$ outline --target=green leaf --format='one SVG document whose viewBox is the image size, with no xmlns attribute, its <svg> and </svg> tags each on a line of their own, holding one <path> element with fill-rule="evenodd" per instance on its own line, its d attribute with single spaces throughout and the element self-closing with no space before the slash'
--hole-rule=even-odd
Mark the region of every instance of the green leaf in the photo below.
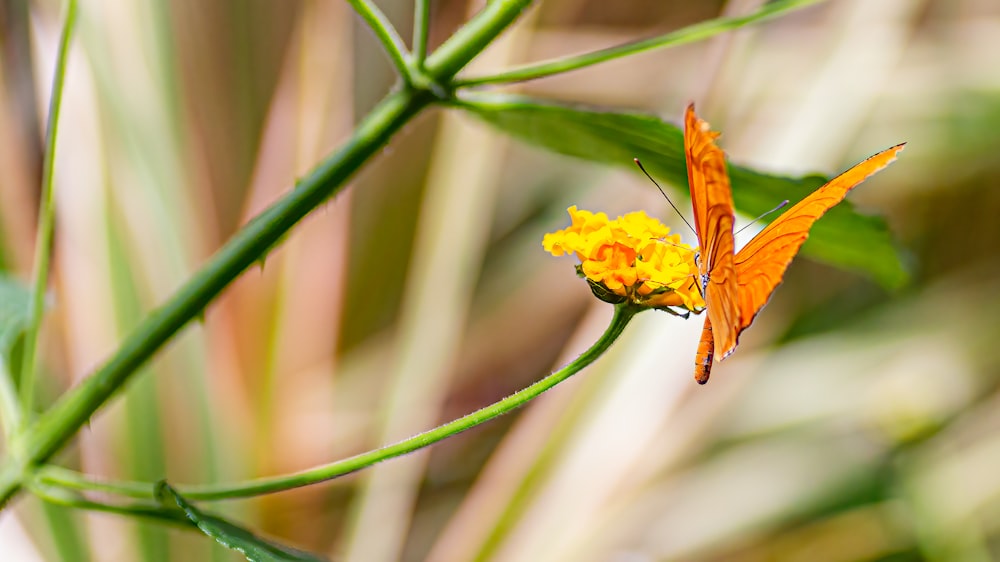
<svg viewBox="0 0 1000 562">
<path fill-rule="evenodd" d="M 240 552 L 251 562 L 293 561 L 319 562 L 325 560 L 315 555 L 259 538 L 249 531 L 220 517 L 204 513 L 196 508 L 163 480 L 157 484 L 156 495 L 161 503 L 174 502 L 202 532 L 227 548 Z"/>
<path fill-rule="evenodd" d="M 27 327 L 29 321 L 30 301 L 30 290 L 12 278 L 0 275 L 0 357 L 8 354 L 16 341 Z"/>
<path fill-rule="evenodd" d="M 682 131 L 679 127 L 648 114 L 601 110 L 507 95 L 468 95 L 455 104 L 486 122 L 515 137 L 558 153 L 607 164 L 635 168 L 632 158 L 639 158 L 654 177 L 665 180 L 686 192 L 687 180 Z M 906 283 L 908 276 L 887 226 L 882 218 L 858 214 L 846 200 L 832 209 L 814 225 L 809 239 L 802 249 L 803 254 L 830 264 L 866 273 L 886 288 L 896 289 Z M 767 174 L 729 163 L 735 205 L 738 211 L 755 218 L 787 198 L 793 204 L 821 186 L 827 178 L 817 175 L 794 178 Z"/>
</svg>

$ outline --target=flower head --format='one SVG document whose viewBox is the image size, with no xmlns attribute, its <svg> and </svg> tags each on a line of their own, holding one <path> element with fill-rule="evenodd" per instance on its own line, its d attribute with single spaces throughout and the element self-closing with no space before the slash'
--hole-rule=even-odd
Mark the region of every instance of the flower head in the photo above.
<svg viewBox="0 0 1000 562">
<path fill-rule="evenodd" d="M 680 241 L 679 235 L 670 233 L 669 228 L 641 211 L 630 213 L 610 221 L 605 213 L 594 213 L 571 206 L 568 210 L 572 224 L 563 230 L 546 234 L 543 239 L 543 248 L 555 256 L 574 254 L 580 261 L 576 271 L 588 280 L 594 293 L 603 300 L 614 303 L 631 302 L 638 305 L 669 310 L 674 306 L 698 313 L 706 306 L 697 288 L 697 267 L 694 260 L 695 250 Z"/>
</svg>

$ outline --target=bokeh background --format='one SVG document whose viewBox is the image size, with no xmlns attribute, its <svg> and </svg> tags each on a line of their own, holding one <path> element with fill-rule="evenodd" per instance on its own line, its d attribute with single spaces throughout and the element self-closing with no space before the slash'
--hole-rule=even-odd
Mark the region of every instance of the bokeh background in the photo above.
<svg viewBox="0 0 1000 562">
<path fill-rule="evenodd" d="M 898 162 L 851 194 L 859 208 L 888 217 L 913 280 L 905 289 L 889 293 L 867 278 L 800 258 L 733 357 L 716 367 L 706 388 L 690 378 L 700 322 L 646 312 L 599 363 L 526 408 L 424 451 L 330 483 L 267 497 L 210 506 L 288 544 L 347 561 L 1000 560 L 1000 4 L 993 0 L 832 0 L 780 19 L 685 47 L 649 53 L 513 88 L 535 96 L 652 112 L 676 121 L 691 99 L 717 130 L 731 160 L 769 172 L 832 174 L 889 145 L 909 141 Z M 376 447 L 472 411 L 539 379 L 596 340 L 612 312 L 574 276 L 572 259 L 544 255 L 541 234 L 564 227 L 569 204 L 615 215 L 641 208 L 683 231 L 683 225 L 645 178 L 517 144 L 465 116 L 434 109 L 404 129 L 343 193 L 305 220 L 263 263 L 243 276 L 80 433 L 59 463 L 102 477 L 192 483 L 230 481 L 303 469 Z M 50 310 L 42 340 L 48 401 L 99 364 L 143 314 L 159 304 L 235 231 L 330 151 L 389 89 L 395 78 L 378 45 L 345 3 L 335 0 L 133 0 L 129 2 L 84 2 L 70 62 L 57 163 L 58 222 Z M 5 276 L 30 277 L 44 118 L 60 17 L 60 1 L 4 0 L 0 5 L 0 264 Z M 468 69 L 483 72 L 654 35 L 717 16 L 752 12 L 762 1 L 545 0 Z M 236 560 L 201 535 L 119 517 L 50 507 L 27 495 L 0 516 L 0 558 L 7 560 Z M 432 46 L 443 40 L 483 2 L 433 1 Z M 409 37 L 411 1 L 381 0 L 379 5 Z M 683 190 L 671 189 L 685 211 Z"/>
</svg>

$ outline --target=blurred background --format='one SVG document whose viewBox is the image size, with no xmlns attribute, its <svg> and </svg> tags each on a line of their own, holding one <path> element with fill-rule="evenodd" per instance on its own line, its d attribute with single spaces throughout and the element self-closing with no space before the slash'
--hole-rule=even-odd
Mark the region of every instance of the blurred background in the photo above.
<svg viewBox="0 0 1000 562">
<path fill-rule="evenodd" d="M 654 52 L 519 86 L 514 91 L 560 100 L 649 111 L 679 123 L 684 106 L 694 99 L 733 161 L 769 172 L 833 174 L 885 147 L 909 141 L 898 162 L 851 194 L 859 209 L 887 216 L 913 278 L 907 288 L 891 293 L 858 275 L 799 258 L 732 358 L 716 366 L 706 388 L 691 380 L 700 322 L 652 312 L 641 315 L 600 362 L 525 408 L 424 451 L 333 482 L 267 497 L 208 505 L 284 543 L 349 561 L 1000 560 L 1000 214 L 1000 5 L 994 0 L 831 0 L 774 21 L 680 48 Z M 247 272 L 80 433 L 58 462 L 96 476 L 183 484 L 232 481 L 308 468 L 403 438 L 486 405 L 542 377 L 594 342 L 612 313 L 574 276 L 572 259 L 548 257 L 541 249 L 542 233 L 565 227 L 569 204 L 614 215 L 642 208 L 683 232 L 683 225 L 645 178 L 517 144 L 465 116 L 433 109 L 404 129 L 343 193 L 305 220 L 260 266 Z M 145 313 L 163 301 L 239 228 L 347 137 L 352 125 L 390 89 L 395 77 L 377 43 L 344 2 L 333 0 L 84 2 L 70 60 L 56 170 L 58 213 L 50 310 L 42 340 L 47 401 L 96 368 Z M 25 283 L 30 277 L 45 112 L 61 14 L 61 1 L 4 0 L 0 5 L 0 269 Z M 479 73 L 651 36 L 715 17 L 753 12 L 763 1 L 548 0 L 539 3 L 467 72 Z M 234 560 L 203 536 L 117 516 L 68 510 L 24 496 L 0 516 L 0 551 L 4 560 Z M 433 1 L 432 46 L 441 42 L 483 2 Z M 412 1 L 380 0 L 378 4 L 409 38 Z"/>
</svg>

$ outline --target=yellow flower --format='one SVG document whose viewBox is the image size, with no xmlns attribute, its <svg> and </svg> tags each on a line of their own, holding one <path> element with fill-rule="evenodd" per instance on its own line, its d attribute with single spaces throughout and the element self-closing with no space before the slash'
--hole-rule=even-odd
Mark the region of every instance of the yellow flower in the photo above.
<svg viewBox="0 0 1000 562">
<path fill-rule="evenodd" d="M 574 254 L 581 261 L 576 271 L 588 280 L 595 294 L 603 300 L 614 303 L 629 302 L 644 306 L 669 310 L 674 306 L 698 313 L 704 309 L 705 304 L 698 290 L 694 248 L 680 242 L 680 235 L 670 234 L 669 228 L 641 211 L 630 213 L 612 220 L 604 213 L 594 213 L 571 206 L 568 210 L 572 223 L 568 228 L 544 235 L 543 248 L 555 256 Z"/>
</svg>

